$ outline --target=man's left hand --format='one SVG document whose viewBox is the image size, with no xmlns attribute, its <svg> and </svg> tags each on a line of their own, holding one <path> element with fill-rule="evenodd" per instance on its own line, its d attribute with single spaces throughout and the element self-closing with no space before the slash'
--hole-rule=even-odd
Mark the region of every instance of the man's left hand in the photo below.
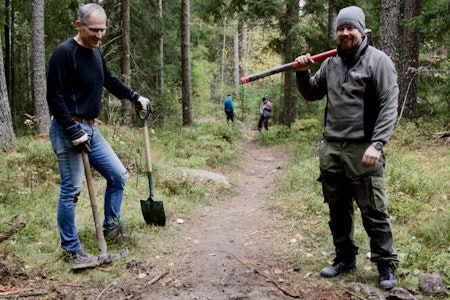
<svg viewBox="0 0 450 300">
<path fill-rule="evenodd" d="M 362 159 L 362 166 L 367 168 L 374 167 L 378 161 L 381 156 L 381 150 L 377 150 L 373 145 L 370 145 L 365 152 Z"/>
<path fill-rule="evenodd" d="M 149 112 L 153 112 L 153 110 L 150 103 L 149 99 L 145 97 L 141 96 L 134 102 L 137 110 L 147 111 L 148 110 Z"/>
</svg>

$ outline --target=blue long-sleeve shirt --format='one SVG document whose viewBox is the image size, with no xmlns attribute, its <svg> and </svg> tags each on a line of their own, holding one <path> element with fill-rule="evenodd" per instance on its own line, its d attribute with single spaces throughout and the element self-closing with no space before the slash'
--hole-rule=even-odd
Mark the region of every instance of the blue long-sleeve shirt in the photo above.
<svg viewBox="0 0 450 300">
<path fill-rule="evenodd" d="M 51 114 L 63 128 L 68 128 L 77 124 L 72 118 L 75 116 L 86 119 L 93 119 L 99 117 L 101 106 L 101 100 L 104 87 L 115 96 L 120 99 L 138 100 L 139 94 L 129 88 L 118 78 L 112 74 L 105 61 L 99 48 L 90 49 L 80 46 L 72 37 L 59 45 L 50 59 L 47 80 L 47 100 Z"/>
<path fill-rule="evenodd" d="M 225 112 L 234 112 L 234 106 L 231 98 L 230 97 L 226 97 L 224 101 L 224 108 Z"/>
</svg>

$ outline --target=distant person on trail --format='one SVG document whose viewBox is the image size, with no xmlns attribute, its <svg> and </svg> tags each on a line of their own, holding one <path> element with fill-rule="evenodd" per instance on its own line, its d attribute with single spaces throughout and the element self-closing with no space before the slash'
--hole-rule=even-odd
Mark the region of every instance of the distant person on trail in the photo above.
<svg viewBox="0 0 450 300">
<path fill-rule="evenodd" d="M 228 94 L 224 101 L 224 109 L 226 116 L 227 123 L 229 123 L 229 121 L 234 122 L 234 107 L 233 103 L 232 96 L 231 94 Z"/>
<path fill-rule="evenodd" d="M 265 97 L 263 97 L 262 100 L 260 107 L 260 117 L 258 123 L 258 130 L 261 131 L 263 126 L 267 131 L 269 128 L 269 118 L 271 117 L 272 113 L 273 106 L 271 102 Z"/>
<path fill-rule="evenodd" d="M 370 260 L 376 264 L 380 277 L 380 287 L 385 290 L 390 290 L 398 284 L 395 272 L 399 261 L 394 247 L 392 228 L 388 210 L 388 197 L 385 185 L 384 170 L 386 161 L 383 148 L 390 138 L 396 121 L 399 91 L 395 66 L 392 61 L 386 54 L 370 45 L 365 34 L 365 15 L 360 7 L 350 6 L 340 10 L 336 19 L 336 30 L 338 55 L 325 60 L 313 77 L 309 68 L 315 63 L 308 54 L 297 57 L 296 80 L 298 89 L 306 101 L 320 100 L 326 96 L 325 120 L 323 136 L 319 149 L 320 177 L 324 199 L 329 207 L 329 226 L 332 234 L 335 253 L 334 263 L 320 271 L 322 277 L 334 277 L 357 268 L 356 257 L 358 250 L 354 236 L 354 199 L 361 212 L 363 226 L 370 239 Z"/>
<path fill-rule="evenodd" d="M 81 191 L 84 173 L 81 152 L 87 153 L 91 166 L 99 172 L 107 181 L 106 190 L 104 196 L 104 214 L 103 229 L 106 239 L 114 241 L 126 237 L 120 218 L 121 207 L 125 184 L 128 178 L 128 173 L 116 154 L 97 128 L 96 121 L 100 113 L 103 88 L 105 88 L 119 99 L 128 99 L 135 105 L 137 110 L 151 110 L 150 101 L 125 85 L 115 76 L 111 72 L 107 65 L 99 48 L 106 31 L 107 16 L 103 8 L 96 4 L 91 3 L 80 6 L 75 24 L 77 32 L 76 36 L 61 43 L 54 52 L 49 63 L 47 83 L 47 100 L 52 117 L 49 133 L 51 143 L 57 158 L 60 175 L 60 191 L 57 209 L 57 225 L 60 233 L 61 245 L 70 259 L 78 263 L 86 263 L 96 261 L 97 257 L 86 253 L 82 247 L 77 232 L 75 221 L 76 204 Z"/>
</svg>

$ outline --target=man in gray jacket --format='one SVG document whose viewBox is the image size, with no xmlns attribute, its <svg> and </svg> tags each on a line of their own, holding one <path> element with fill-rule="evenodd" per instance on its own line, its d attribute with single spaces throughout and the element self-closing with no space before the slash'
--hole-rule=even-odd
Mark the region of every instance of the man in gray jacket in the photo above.
<svg viewBox="0 0 450 300">
<path fill-rule="evenodd" d="M 395 273 L 398 263 L 397 254 L 394 248 L 391 224 L 387 209 L 388 203 L 384 177 L 385 158 L 383 148 L 390 138 L 397 117 L 398 95 L 397 75 L 394 64 L 385 53 L 369 45 L 365 32 L 365 15 L 360 7 L 350 6 L 340 10 L 336 20 L 336 29 L 338 55 L 324 61 L 315 75 L 311 76 L 310 68 L 314 63 L 309 54 L 297 57 L 296 61 L 299 65 L 296 70 L 297 88 L 307 101 L 320 100 L 326 96 L 325 125 L 323 136 L 319 149 L 320 165 L 320 178 L 325 202 L 329 205 L 329 226 L 332 234 L 336 255 L 333 264 L 322 269 L 320 273 L 325 277 L 335 277 L 342 273 L 356 269 L 356 257 L 358 250 L 354 237 L 354 219 L 353 198 L 357 204 L 361 212 L 364 227 L 370 239 L 371 262 L 376 263 L 380 276 L 380 287 L 387 291 L 398 285 Z"/>
</svg>

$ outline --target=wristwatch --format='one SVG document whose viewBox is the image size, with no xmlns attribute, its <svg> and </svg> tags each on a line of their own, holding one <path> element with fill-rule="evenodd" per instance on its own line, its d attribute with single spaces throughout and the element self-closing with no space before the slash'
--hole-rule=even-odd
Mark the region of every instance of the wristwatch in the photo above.
<svg viewBox="0 0 450 300">
<path fill-rule="evenodd" d="M 377 150 L 381 151 L 384 145 L 382 142 L 378 141 L 374 142 L 372 144 Z"/>
</svg>

